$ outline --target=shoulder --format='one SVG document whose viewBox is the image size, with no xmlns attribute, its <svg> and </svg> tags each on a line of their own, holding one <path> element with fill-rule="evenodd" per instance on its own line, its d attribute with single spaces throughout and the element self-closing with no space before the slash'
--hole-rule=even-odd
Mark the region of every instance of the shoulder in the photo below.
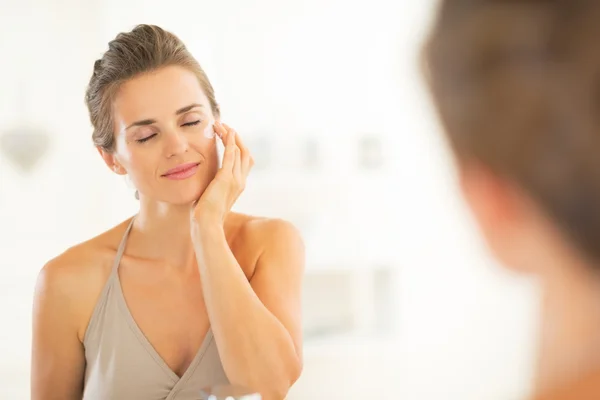
<svg viewBox="0 0 600 400">
<path fill-rule="evenodd" d="M 257 238 L 263 245 L 263 252 L 271 252 L 278 249 L 295 249 L 304 251 L 304 244 L 299 230 L 289 221 L 282 219 L 276 219 L 266 218 L 268 219 L 256 220 L 254 226 L 247 228 L 253 231 Z"/>
<path fill-rule="evenodd" d="M 235 237 L 235 242 L 242 242 L 251 245 L 255 252 L 262 253 L 266 251 L 268 252 L 278 248 L 297 248 L 304 251 L 304 243 L 300 232 L 293 223 L 283 219 L 277 218 L 270 218 L 254 216 L 244 214 L 232 213 L 229 223 L 236 232 Z"/>
<path fill-rule="evenodd" d="M 38 278 L 38 288 L 44 289 L 53 293 L 62 293 L 66 295 L 77 290 L 80 286 L 96 276 L 102 275 L 102 268 L 99 267 L 101 263 L 98 257 L 102 251 L 92 242 L 86 242 L 74 246 L 47 262 L 40 271 Z"/>
<path fill-rule="evenodd" d="M 305 262 L 305 246 L 300 232 L 294 224 L 284 219 L 259 217 L 240 214 L 232 217 L 237 221 L 236 225 L 238 232 L 235 239 L 236 247 L 243 247 L 246 254 L 252 254 L 252 272 L 247 275 L 254 276 L 260 271 L 273 271 L 268 273 L 270 276 L 273 272 L 297 275 L 303 273 Z"/>
<path fill-rule="evenodd" d="M 110 273 L 119 240 L 117 238 L 120 231 L 124 230 L 120 224 L 112 229 L 84 242 L 75 245 L 47 262 L 39 273 L 36 284 L 36 303 L 47 303 L 38 305 L 52 308 L 60 307 L 71 317 L 78 330 L 90 313 Z"/>
<path fill-rule="evenodd" d="M 125 223 L 122 223 L 103 233 L 84 242 L 79 243 L 69 248 L 65 251 L 47 262 L 43 267 L 39 276 L 43 283 L 59 289 L 69 289 L 73 283 L 82 284 L 89 280 L 93 280 L 109 274 L 112 264 L 120 239 L 126 228 Z"/>
</svg>

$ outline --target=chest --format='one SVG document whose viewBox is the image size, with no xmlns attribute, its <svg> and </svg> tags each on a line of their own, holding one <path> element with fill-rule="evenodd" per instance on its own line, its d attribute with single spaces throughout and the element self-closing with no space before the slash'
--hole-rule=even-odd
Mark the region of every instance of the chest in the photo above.
<svg viewBox="0 0 600 400">
<path fill-rule="evenodd" d="M 189 268 L 186 274 L 175 268 L 167 267 L 124 255 L 121 259 L 118 274 L 121 288 L 127 309 L 138 328 L 156 353 L 174 373 L 181 377 L 188 368 L 202 347 L 211 326 L 208 316 L 203 290 L 203 282 L 198 268 Z M 257 254 L 248 243 L 231 241 L 230 247 L 239 265 L 248 280 L 252 277 L 256 263 Z"/>
<path fill-rule="evenodd" d="M 201 346 L 210 327 L 210 323 L 207 314 L 200 278 L 194 275 L 187 277 L 162 276 L 160 271 L 153 272 L 147 267 L 143 277 L 136 273 L 141 266 L 130 265 L 120 269 L 119 278 L 123 294 L 128 310 L 136 324 L 157 354 L 167 365 L 171 370 L 181 377 L 191 363 Z"/>
</svg>

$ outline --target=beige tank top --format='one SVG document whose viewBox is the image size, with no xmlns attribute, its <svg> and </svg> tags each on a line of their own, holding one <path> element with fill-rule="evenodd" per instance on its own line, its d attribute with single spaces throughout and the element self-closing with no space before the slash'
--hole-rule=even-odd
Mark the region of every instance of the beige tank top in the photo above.
<svg viewBox="0 0 600 400">
<path fill-rule="evenodd" d="M 127 239 L 133 223 L 133 218 L 120 243 L 111 272 L 93 312 L 83 341 L 86 363 L 83 400 L 105 399 L 148 400 L 191 400 L 201 399 L 201 389 L 212 386 L 229 383 L 221 363 L 217 347 L 210 329 L 189 367 L 181 377 L 171 370 L 140 330 L 128 308 L 122 290 L 118 274 L 118 267 L 125 248 Z"/>
</svg>

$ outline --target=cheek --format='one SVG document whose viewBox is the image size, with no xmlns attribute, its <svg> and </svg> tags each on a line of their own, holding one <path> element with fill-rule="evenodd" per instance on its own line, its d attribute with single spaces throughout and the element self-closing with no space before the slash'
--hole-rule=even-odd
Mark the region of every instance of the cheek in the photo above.
<svg viewBox="0 0 600 400">
<path fill-rule="evenodd" d="M 119 152 L 124 167 L 130 176 L 134 181 L 138 181 L 147 179 L 147 177 L 156 173 L 156 167 L 158 158 L 154 152 L 149 149 L 140 149 L 132 148 L 131 144 L 125 147 L 122 151 Z"/>
<path fill-rule="evenodd" d="M 201 155 L 205 161 L 217 160 L 217 154 L 215 138 L 210 139 L 205 137 L 201 132 L 200 135 L 195 136 L 189 143 L 190 148 Z"/>
<path fill-rule="evenodd" d="M 206 172 L 204 174 L 205 178 L 211 180 L 215 175 L 219 167 L 219 159 L 216 145 L 214 140 L 204 139 L 204 143 L 200 144 L 190 144 L 194 149 L 197 152 L 202 156 L 204 166 L 203 170 Z"/>
</svg>

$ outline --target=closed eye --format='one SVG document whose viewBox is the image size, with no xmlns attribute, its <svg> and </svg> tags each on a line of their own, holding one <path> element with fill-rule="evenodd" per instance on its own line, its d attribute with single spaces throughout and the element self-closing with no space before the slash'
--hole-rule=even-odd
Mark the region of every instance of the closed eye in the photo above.
<svg viewBox="0 0 600 400">
<path fill-rule="evenodd" d="M 156 136 L 156 133 L 153 134 L 141 139 L 137 139 L 136 141 L 140 143 L 143 143 L 151 139 Z"/>
<path fill-rule="evenodd" d="M 195 120 L 197 121 L 193 121 L 186 123 L 185 122 L 182 126 L 188 127 L 197 125 L 201 123 L 203 121 L 199 120 Z M 151 139 L 157 135 L 156 133 L 153 134 L 148 136 L 144 138 L 136 140 L 137 142 L 142 143 L 143 143 Z"/>
</svg>

